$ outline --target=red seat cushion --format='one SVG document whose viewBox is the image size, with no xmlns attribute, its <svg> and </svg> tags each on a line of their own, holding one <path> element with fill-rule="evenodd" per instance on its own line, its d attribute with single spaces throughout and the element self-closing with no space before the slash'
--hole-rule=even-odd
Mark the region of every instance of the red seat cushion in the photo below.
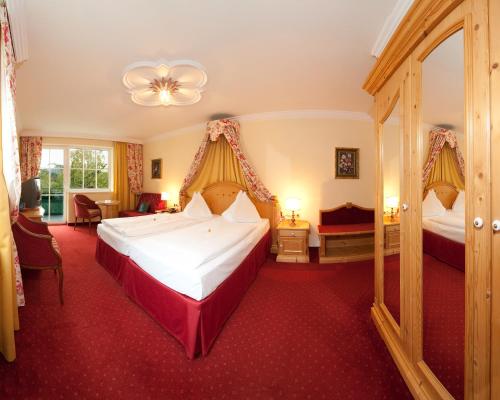
<svg viewBox="0 0 500 400">
<path fill-rule="evenodd" d="M 354 233 L 358 232 L 367 233 L 374 232 L 374 223 L 360 223 L 358 224 L 354 224 L 332 225 L 318 225 L 318 230 L 319 234 L 335 234 Z"/>
</svg>

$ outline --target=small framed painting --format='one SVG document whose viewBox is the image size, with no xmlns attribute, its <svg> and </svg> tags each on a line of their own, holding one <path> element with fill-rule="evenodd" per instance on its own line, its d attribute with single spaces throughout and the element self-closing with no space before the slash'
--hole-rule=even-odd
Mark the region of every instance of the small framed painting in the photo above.
<svg viewBox="0 0 500 400">
<path fill-rule="evenodd" d="M 161 179 L 162 175 L 162 159 L 153 159 L 151 162 L 151 178 L 154 179 Z"/>
<path fill-rule="evenodd" d="M 359 179 L 359 148 L 335 148 L 335 179 Z"/>
</svg>

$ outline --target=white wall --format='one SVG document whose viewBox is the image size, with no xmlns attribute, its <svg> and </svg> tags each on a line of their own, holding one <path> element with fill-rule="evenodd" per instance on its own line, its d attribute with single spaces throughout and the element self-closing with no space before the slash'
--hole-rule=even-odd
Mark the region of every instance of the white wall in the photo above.
<svg viewBox="0 0 500 400">
<path fill-rule="evenodd" d="M 374 207 L 375 185 L 375 141 L 373 123 L 368 120 L 307 119 L 283 119 L 279 120 L 241 121 L 241 146 L 249 161 L 255 168 L 263 182 L 282 204 L 287 197 L 299 197 L 302 201 L 301 219 L 309 220 L 312 228 L 311 245 L 317 246 L 319 242 L 316 234 L 319 215 L 319 209 L 335 207 L 349 201 L 365 207 Z M 145 169 L 144 190 L 154 192 L 168 191 L 174 200 L 168 205 L 178 201 L 178 193 L 190 165 L 204 135 L 204 128 L 198 126 L 172 137 L 149 142 L 144 145 L 144 157 Z M 360 179 L 335 179 L 335 147 L 352 147 L 360 149 Z M 163 162 L 162 179 L 151 179 L 151 159 L 162 158 Z"/>
</svg>

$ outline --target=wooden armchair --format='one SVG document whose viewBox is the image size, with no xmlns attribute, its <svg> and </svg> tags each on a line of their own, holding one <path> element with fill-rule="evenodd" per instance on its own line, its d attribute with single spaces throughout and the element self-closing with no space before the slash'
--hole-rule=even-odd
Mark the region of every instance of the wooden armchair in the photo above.
<svg viewBox="0 0 500 400">
<path fill-rule="evenodd" d="M 53 269 L 58 276 L 60 304 L 63 304 L 63 277 L 62 260 L 59 248 L 55 239 L 51 234 L 46 223 L 33 221 L 20 214 L 16 223 L 11 227 L 18 252 L 20 265 L 22 268 L 43 270 L 46 269 Z"/>
<path fill-rule="evenodd" d="M 84 223 L 87 218 L 89 226 L 89 232 L 91 232 L 91 224 L 93 219 L 99 218 L 99 221 L 102 220 L 102 214 L 101 210 L 97 204 L 92 200 L 86 196 L 81 194 L 75 194 L 73 198 L 74 202 L 75 219 L 74 226 L 74 231 L 80 217 Z"/>
</svg>

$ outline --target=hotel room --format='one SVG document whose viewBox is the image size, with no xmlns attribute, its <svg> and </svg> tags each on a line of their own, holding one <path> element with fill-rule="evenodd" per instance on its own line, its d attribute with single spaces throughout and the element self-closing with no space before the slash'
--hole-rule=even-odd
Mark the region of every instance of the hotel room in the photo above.
<svg viewBox="0 0 500 400">
<path fill-rule="evenodd" d="M 203 399 L 496 399 L 500 393 L 500 163 L 493 150 L 500 148 L 500 2 L 491 0 L 267 1 L 120 1 L 0 1 L 0 133 L 0 399 L 104 398 Z"/>
</svg>

